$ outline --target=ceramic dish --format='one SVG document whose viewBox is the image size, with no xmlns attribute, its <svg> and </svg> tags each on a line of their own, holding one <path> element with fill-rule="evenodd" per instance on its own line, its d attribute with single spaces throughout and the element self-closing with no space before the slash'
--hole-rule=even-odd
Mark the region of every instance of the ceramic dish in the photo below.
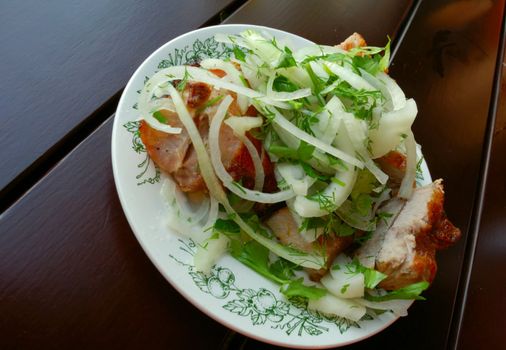
<svg viewBox="0 0 506 350">
<path fill-rule="evenodd" d="M 209 276 L 195 271 L 192 265 L 192 257 L 196 249 L 194 242 L 171 231 L 166 225 L 166 215 L 160 191 L 163 175 L 149 158 L 138 134 L 137 99 L 145 81 L 158 70 L 170 66 L 197 62 L 207 57 L 222 58 L 231 55 L 230 48 L 213 40 L 215 33 L 239 33 L 246 29 L 265 31 L 279 39 L 289 40 L 295 48 L 306 46 L 312 42 L 293 34 L 270 28 L 247 25 L 219 25 L 190 32 L 180 36 L 165 44 L 148 57 L 135 72 L 125 88 L 116 113 L 112 135 L 112 158 L 115 182 L 123 209 L 133 231 L 144 250 L 153 263 L 171 284 L 190 302 L 209 316 L 226 326 L 249 337 L 273 344 L 297 348 L 326 348 L 346 345 L 368 337 L 386 328 L 397 319 L 392 313 L 387 312 L 373 319 L 369 318 L 356 322 L 337 317 L 328 317 L 308 311 L 304 305 L 289 301 L 278 291 L 279 287 L 229 256 L 224 256 L 216 265 Z M 431 182 L 426 164 L 423 164 L 423 184 Z"/>
</svg>

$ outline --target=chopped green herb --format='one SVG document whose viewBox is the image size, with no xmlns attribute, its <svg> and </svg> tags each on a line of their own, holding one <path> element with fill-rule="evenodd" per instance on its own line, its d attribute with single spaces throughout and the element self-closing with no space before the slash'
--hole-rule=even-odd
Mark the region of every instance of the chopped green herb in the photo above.
<svg viewBox="0 0 506 350">
<path fill-rule="evenodd" d="M 319 206 L 321 210 L 324 210 L 330 213 L 336 210 L 337 208 L 334 202 L 334 200 L 332 196 L 324 194 L 323 192 L 317 192 L 307 197 L 309 199 L 318 202 Z"/>
<path fill-rule="evenodd" d="M 202 106 L 198 108 L 196 112 L 199 113 L 200 113 L 205 110 L 205 109 L 214 105 L 220 101 L 224 98 L 224 95 L 219 95 L 207 101 Z"/>
<path fill-rule="evenodd" d="M 339 179 L 335 177 L 332 177 L 331 180 L 332 182 L 337 184 L 343 187 L 346 185 L 344 182 Z"/>
<path fill-rule="evenodd" d="M 354 207 L 358 213 L 362 216 L 366 216 L 371 212 L 373 203 L 372 197 L 369 195 L 364 193 L 360 193 L 353 201 L 353 203 Z"/>
<path fill-rule="evenodd" d="M 284 52 L 281 58 L 280 62 L 276 68 L 286 68 L 298 65 L 293 57 L 292 52 L 288 47 L 284 47 Z"/>
<path fill-rule="evenodd" d="M 304 162 L 300 162 L 300 164 L 306 174 L 307 175 L 311 177 L 320 181 L 327 182 L 332 179 L 332 177 L 327 175 L 321 174 L 308 164 Z"/>
<path fill-rule="evenodd" d="M 290 298 L 291 297 L 299 296 L 304 297 L 308 299 L 318 299 L 326 295 L 328 293 L 325 289 L 314 286 L 308 286 L 303 283 L 303 278 L 298 278 L 300 279 L 290 281 L 289 283 L 286 283 L 281 286 L 280 291 L 282 293 L 286 296 Z"/>
<path fill-rule="evenodd" d="M 275 145 L 271 145 L 269 148 L 269 152 L 275 155 L 280 158 L 284 158 L 293 159 L 295 160 L 298 159 L 298 155 L 297 150 L 292 149 L 286 146 Z"/>
<path fill-rule="evenodd" d="M 314 136 L 314 133 L 312 129 L 312 126 L 318 122 L 319 120 L 317 116 L 319 112 L 311 113 L 307 113 L 300 111 L 296 110 L 292 112 L 292 113 L 294 117 L 293 120 L 295 125 L 300 129 L 313 136 Z"/>
<path fill-rule="evenodd" d="M 159 121 L 160 123 L 167 124 L 168 121 L 167 120 L 164 115 L 163 115 L 161 111 L 157 111 L 153 113 L 153 117 Z"/>
<path fill-rule="evenodd" d="M 382 101 L 384 98 L 380 91 L 374 90 L 375 91 L 370 91 L 362 89 L 354 89 L 348 82 L 342 81 L 332 90 L 331 93 L 343 100 L 347 111 L 354 114 L 356 118 L 370 122 L 372 122 L 372 113 L 373 109 L 376 105 L 377 101 Z"/>
<path fill-rule="evenodd" d="M 303 103 L 295 100 L 290 100 L 292 101 L 287 101 L 288 104 L 292 106 L 294 110 L 300 110 L 304 105 Z"/>
<path fill-rule="evenodd" d="M 372 192 L 374 188 L 378 187 L 379 183 L 372 173 L 368 170 L 364 168 L 364 169 L 359 170 L 355 184 L 351 193 L 351 198 L 353 199 L 357 198 L 361 194 L 368 194 Z"/>
<path fill-rule="evenodd" d="M 388 224 L 388 219 L 392 217 L 393 215 L 393 213 L 385 212 L 378 212 L 376 215 L 376 219 L 377 221 L 384 220 L 382 221 L 386 224 Z"/>
<path fill-rule="evenodd" d="M 356 257 L 351 263 L 345 265 L 346 273 L 354 275 L 355 274 L 362 273 L 364 276 L 364 283 L 366 288 L 372 289 L 376 287 L 379 283 L 388 276 L 384 274 L 371 268 L 366 267 L 361 264 Z"/>
<path fill-rule="evenodd" d="M 297 150 L 298 158 L 299 159 L 303 161 L 306 161 L 311 159 L 314 151 L 315 150 L 315 146 L 309 144 L 304 141 L 300 141 L 300 142 L 299 146 Z"/>
<path fill-rule="evenodd" d="M 233 47 L 233 52 L 236 59 L 240 61 L 245 62 L 245 59 L 246 55 L 244 51 L 242 51 L 242 50 L 239 46 L 235 45 Z"/>
<path fill-rule="evenodd" d="M 424 300 L 426 299 L 422 296 L 420 294 L 429 287 L 429 283 L 425 281 L 414 283 L 400 289 L 392 291 L 380 296 L 376 296 L 368 294 L 365 294 L 364 299 L 377 302 L 400 299 L 409 300 Z"/>
<path fill-rule="evenodd" d="M 271 263 L 269 257 L 270 251 L 259 243 L 253 240 L 244 243 L 237 239 L 231 241 L 230 248 L 230 252 L 233 257 L 263 276 L 281 285 L 280 291 L 288 297 L 298 296 L 310 299 L 318 298 L 326 294 L 326 290 L 316 287 L 304 285 L 302 278 L 296 279 L 291 279 L 295 276 L 294 271 L 299 269 L 298 266 L 279 257 L 275 262 Z"/>
<path fill-rule="evenodd" d="M 325 102 L 323 98 L 320 93 L 325 87 L 325 82 L 315 74 L 309 62 L 304 65 L 304 68 L 308 74 L 313 85 L 313 92 L 314 94 L 317 98 L 321 106 L 325 106 Z"/>
<path fill-rule="evenodd" d="M 240 232 L 240 227 L 232 220 L 227 220 L 218 218 L 215 223 L 213 227 L 213 230 L 224 234 L 239 234 Z"/>
<path fill-rule="evenodd" d="M 360 235 L 361 236 L 356 235 L 356 236 L 354 239 L 354 243 L 361 245 L 363 244 L 371 238 L 373 234 L 373 231 L 367 231 Z"/>
<path fill-rule="evenodd" d="M 184 90 L 190 78 L 192 78 L 192 77 L 189 73 L 187 69 L 185 67 L 185 72 L 182 80 L 177 84 L 176 88 L 177 90 L 182 91 Z"/>
<path fill-rule="evenodd" d="M 296 85 L 287 78 L 284 76 L 280 75 L 275 78 L 273 82 L 273 90 L 279 92 L 292 92 L 298 90 L 298 86 Z"/>
<path fill-rule="evenodd" d="M 237 188 L 243 193 L 247 193 L 246 192 L 243 186 L 239 183 L 235 181 L 232 181 L 232 185 L 233 185 Z"/>
</svg>

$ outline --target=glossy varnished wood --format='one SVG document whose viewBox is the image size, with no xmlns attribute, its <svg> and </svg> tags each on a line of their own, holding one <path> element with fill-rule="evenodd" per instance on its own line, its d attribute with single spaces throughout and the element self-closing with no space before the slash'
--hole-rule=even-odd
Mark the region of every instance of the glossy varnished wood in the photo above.
<svg viewBox="0 0 506 350">
<path fill-rule="evenodd" d="M 492 143 L 483 210 L 479 228 L 479 233 L 475 251 L 471 277 L 468 289 L 466 304 L 463 321 L 460 329 L 458 343 L 460 349 L 475 349 L 478 343 L 482 349 L 499 348 L 505 344 L 504 337 L 504 332 L 506 325 L 506 286 L 504 282 L 506 274 L 506 152 L 506 70 L 503 70 L 502 78 L 500 86 L 500 95 L 497 116 L 492 135 Z"/>
<path fill-rule="evenodd" d="M 245 23 L 263 25 L 288 31 L 306 38 L 320 44 L 334 45 L 340 42 L 353 32 L 358 32 L 364 35 L 367 39 L 368 44 L 384 46 L 387 40 L 387 36 L 394 37 L 412 5 L 417 1 L 410 0 L 388 0 L 379 2 L 370 0 L 358 1 L 349 0 L 339 1 L 321 1 L 311 2 L 303 0 L 281 0 L 275 1 L 257 0 L 249 2 L 227 19 L 224 23 Z"/>
<path fill-rule="evenodd" d="M 145 256 L 128 225 L 118 201 L 110 164 L 110 136 L 112 120 L 110 118 L 0 218 L 0 348 L 196 348 L 208 349 L 219 348 L 228 331 L 194 308 L 167 283 Z M 391 72 L 409 96 L 417 100 L 420 112 L 414 129 L 434 176 L 446 179 L 448 214 L 466 235 L 472 221 L 495 62 L 500 21 L 503 11 L 502 0 L 491 7 L 482 6 L 487 1 L 477 1 L 478 6 L 464 9 L 438 2 L 424 2 L 395 59 Z M 376 2 L 326 2 L 252 1 L 230 19 L 231 23 L 251 23 L 267 25 L 294 32 L 315 41 L 330 44 L 339 41 L 353 31 L 362 32 L 371 44 L 383 44 L 386 33 L 395 36 L 411 2 L 386 1 L 382 6 L 374 7 Z M 494 309 L 492 302 L 481 310 L 482 297 L 504 300 L 490 275 L 486 279 L 482 272 L 492 269 L 488 264 L 498 264 L 504 271 L 504 201 L 500 201 L 504 193 L 504 116 L 497 121 L 492 166 L 495 176 L 490 180 L 486 198 L 490 202 L 482 221 L 482 232 L 492 232 L 480 237 L 464 326 L 467 332 L 487 327 L 486 337 L 468 333 L 462 341 L 469 349 L 480 348 L 481 344 L 499 344 L 504 302 Z M 416 303 L 409 316 L 398 321 L 387 330 L 350 348 L 440 349 L 445 347 L 466 240 L 465 236 L 460 244 L 439 255 L 439 273 L 427 296 L 429 301 Z M 227 337 L 227 349 L 266 349 L 273 347 L 237 336 Z M 84 101 L 79 101 L 69 119 L 96 107 L 89 94 Z M 125 83 L 128 76 L 123 60 L 127 59 L 131 72 L 144 56 L 137 56 L 138 62 L 128 61 L 129 54 L 136 55 L 136 50 L 120 57 Z M 90 86 L 95 88 L 107 83 L 104 75 Z M 99 35 L 118 33 L 111 25 Z M 172 23 L 182 23 L 183 19 L 167 15 Z M 186 31 L 178 26 L 168 25 L 169 30 Z M 141 45 L 160 46 L 150 41 Z M 65 99 L 72 95 L 71 91 L 63 94 Z M 494 315 L 495 319 L 487 318 L 487 313 Z M 150 40 L 166 40 L 156 36 Z M 26 148 L 34 147 L 27 141 Z"/>
<path fill-rule="evenodd" d="M 0 7 L 0 104 L 1 108 L 0 169 L 0 196 L 7 185 L 27 169 L 32 170 L 56 151 L 53 147 L 71 132 L 79 132 L 78 127 L 88 122 L 87 118 L 123 87 L 136 68 L 152 51 L 176 36 L 200 26 L 235 1 L 227 0 L 151 1 L 147 2 L 129 0 L 114 2 L 98 0 L 81 2 L 61 0 L 45 2 L 31 1 L 3 1 Z M 20 179 L 16 185 L 23 185 L 24 179 Z"/>
<path fill-rule="evenodd" d="M 149 261 L 129 228 L 118 199 L 113 181 L 110 154 L 110 138 L 112 123 L 111 119 L 73 152 L 44 179 L 13 207 L 1 215 L 0 224 L 0 349 L 50 348 L 61 349 L 81 348 L 182 349 L 191 344 L 192 349 L 209 349 L 209 344 L 219 345 L 226 330 L 186 302 L 167 282 Z"/>
</svg>

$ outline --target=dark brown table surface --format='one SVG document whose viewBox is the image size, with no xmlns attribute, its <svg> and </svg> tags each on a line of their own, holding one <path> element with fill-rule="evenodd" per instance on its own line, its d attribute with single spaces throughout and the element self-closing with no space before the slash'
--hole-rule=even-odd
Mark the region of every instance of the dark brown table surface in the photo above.
<svg viewBox="0 0 506 350">
<path fill-rule="evenodd" d="M 372 45 L 383 45 L 388 34 L 393 40 L 394 56 L 390 71 L 407 95 L 415 99 L 420 112 L 413 128 L 434 178 L 445 178 L 447 215 L 463 230 L 462 240 L 454 247 L 438 255 L 438 276 L 426 294 L 428 301 L 414 303 L 408 314 L 379 334 L 349 348 L 437 349 L 452 348 L 468 349 L 505 348 L 506 306 L 506 78 L 502 76 L 504 41 L 504 1 L 474 0 L 442 1 L 343 1 L 261 0 L 69 2 L 60 0 L 42 4 L 34 1 L 4 2 L 0 7 L 0 104 L 1 108 L 0 177 L 0 349 L 48 348 L 247 349 L 275 349 L 233 332 L 201 313 L 171 287 L 146 257 L 128 225 L 117 196 L 111 169 L 110 143 L 113 114 L 120 93 L 133 71 L 152 51 L 175 36 L 198 27 L 222 22 L 260 24 L 286 30 L 320 43 L 335 44 L 354 31 L 362 33 Z"/>
</svg>

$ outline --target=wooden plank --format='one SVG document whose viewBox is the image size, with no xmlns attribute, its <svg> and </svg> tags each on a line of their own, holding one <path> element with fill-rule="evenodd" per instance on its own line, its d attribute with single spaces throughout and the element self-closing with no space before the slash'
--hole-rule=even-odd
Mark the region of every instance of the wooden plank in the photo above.
<svg viewBox="0 0 506 350">
<path fill-rule="evenodd" d="M 123 88 L 137 66 L 154 50 L 177 35 L 196 28 L 210 19 L 230 4 L 243 2 L 231 0 L 197 1 L 164 1 L 160 0 L 147 2 L 126 0 L 120 3 L 97 0 L 82 2 L 60 0 L 42 3 L 36 0 L 3 2 L 0 11 L 0 45 L 2 52 L 0 56 L 0 100 L 2 120 L 0 144 L 0 195 L 7 185 L 38 160 L 43 161 L 62 138 L 85 122 L 87 118 L 116 93 Z"/>
<path fill-rule="evenodd" d="M 262 25 L 284 30 L 301 36 L 320 44 L 335 45 L 354 32 L 362 34 L 370 45 L 384 46 L 387 41 L 387 36 L 394 38 L 402 21 L 415 1 L 411 0 L 398 1 L 394 0 L 378 1 L 369 0 L 361 1 L 346 0 L 340 1 L 322 1 L 310 2 L 303 0 L 279 0 L 275 1 L 257 0 L 248 3 L 235 13 L 224 21 L 224 23 L 244 23 Z"/>
<path fill-rule="evenodd" d="M 216 347 L 226 330 L 201 314 L 175 292 L 148 261 L 127 225 L 118 202 L 111 174 L 109 150 L 110 120 L 72 153 L 22 199 L 0 217 L 0 347 L 31 347 L 54 343 L 54 347 L 69 347 L 80 342 L 90 347 L 117 347 L 182 348 L 191 343 L 193 348 Z M 467 233 L 479 176 L 479 168 L 498 40 L 498 30 L 504 3 L 500 2 L 480 13 L 468 15 L 468 22 L 461 21 L 464 16 L 445 16 L 446 7 L 437 3 L 423 3 L 420 12 L 399 51 L 391 71 L 408 95 L 417 99 L 420 112 L 415 131 L 434 176 L 447 179 L 447 214 Z M 439 255 L 440 270 L 434 284 L 427 294 L 428 301 L 415 303 L 408 317 L 401 319 L 382 333 L 351 347 L 356 349 L 376 347 L 403 348 L 444 348 L 465 244 L 465 238 L 459 245 Z M 259 11 L 253 11 L 254 17 L 249 21 L 243 15 L 247 6 L 239 12 L 241 21 L 275 26 L 284 20 L 283 12 L 267 16 L 270 22 L 260 22 Z M 257 342 L 236 337 L 243 349 L 274 348 Z M 355 17 L 336 22 L 349 26 L 342 29 L 343 37 L 362 22 Z M 286 22 L 280 29 L 309 28 L 300 14 L 296 23 Z M 487 322 L 496 322 L 483 316 L 478 324 L 471 322 L 469 327 L 487 327 Z M 325 41 L 329 43 L 342 39 L 331 32 Z M 308 29 L 308 38 L 315 40 L 319 34 Z M 228 340 L 228 348 L 233 349 L 236 342 Z M 314 22 L 319 17 L 313 14 L 308 21 Z M 199 337 L 193 336 L 196 326 L 199 330 Z"/>
<path fill-rule="evenodd" d="M 112 174 L 110 155 L 110 141 L 112 118 L 64 160 L 14 206 L 5 212 L 0 219 L 0 349 L 27 348 L 45 348 L 66 349 L 77 348 L 182 349 L 191 344 L 192 349 L 208 349 L 210 344 L 219 344 L 227 330 L 210 319 L 188 303 L 163 277 L 150 262 L 132 233 L 125 218 L 117 196 Z"/>
<path fill-rule="evenodd" d="M 502 78 L 499 83 L 500 93 L 495 125 L 493 126 L 490 163 L 488 169 L 481 219 L 478 231 L 477 243 L 475 247 L 474 258 L 467 294 L 466 306 L 456 345 L 460 349 L 495 348 L 500 344 L 504 344 L 504 326 L 506 322 L 506 284 L 503 279 L 506 274 L 506 183 L 505 179 L 506 169 L 506 71 L 503 67 Z M 505 59 L 502 65 L 506 65 Z"/>
</svg>

